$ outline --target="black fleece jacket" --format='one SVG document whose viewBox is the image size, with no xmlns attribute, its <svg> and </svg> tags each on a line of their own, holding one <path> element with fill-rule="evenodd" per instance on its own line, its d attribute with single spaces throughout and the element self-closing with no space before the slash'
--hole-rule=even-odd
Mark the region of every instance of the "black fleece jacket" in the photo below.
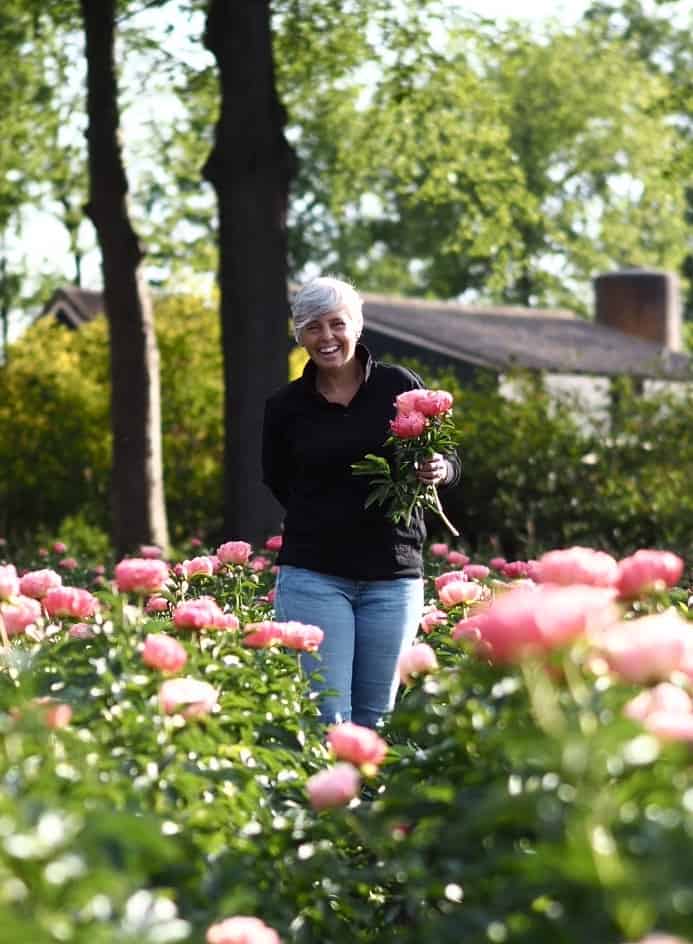
<svg viewBox="0 0 693 944">
<path fill-rule="evenodd" d="M 308 361 L 302 377 L 281 389 L 266 402 L 263 436 L 263 480 L 286 510 L 283 545 L 277 562 L 356 580 L 370 580 L 420 576 L 422 572 L 422 548 L 426 534 L 422 513 L 417 509 L 409 527 L 391 524 L 380 507 L 363 508 L 370 488 L 368 477 L 355 477 L 350 466 L 368 453 L 386 455 L 383 445 L 389 433 L 389 421 L 395 417 L 395 397 L 404 391 L 424 387 L 420 378 L 411 370 L 374 361 L 365 347 L 359 343 L 356 353 L 364 368 L 364 381 L 348 406 L 330 402 L 316 391 L 316 367 Z M 460 476 L 460 462 L 457 455 L 446 456 L 449 465 L 446 485 L 456 484 Z"/>
</svg>

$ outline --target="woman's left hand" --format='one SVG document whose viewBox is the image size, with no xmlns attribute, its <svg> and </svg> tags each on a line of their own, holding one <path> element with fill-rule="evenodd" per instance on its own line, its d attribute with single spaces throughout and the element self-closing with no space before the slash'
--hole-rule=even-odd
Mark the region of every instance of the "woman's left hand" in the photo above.
<svg viewBox="0 0 693 944">
<path fill-rule="evenodd" d="M 434 453 L 432 457 L 428 459 L 420 465 L 417 471 L 417 476 L 420 482 L 427 486 L 439 484 L 445 480 L 447 476 L 447 465 L 446 461 L 442 455 L 438 453 Z"/>
</svg>

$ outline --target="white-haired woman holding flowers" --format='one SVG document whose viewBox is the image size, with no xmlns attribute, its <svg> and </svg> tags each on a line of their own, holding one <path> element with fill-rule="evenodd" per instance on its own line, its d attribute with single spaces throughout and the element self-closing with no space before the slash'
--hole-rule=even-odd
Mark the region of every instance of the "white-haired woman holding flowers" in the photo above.
<svg viewBox="0 0 693 944">
<path fill-rule="evenodd" d="M 421 503 L 413 503 L 408 514 L 395 519 L 377 500 L 366 507 L 370 484 L 351 467 L 367 455 L 394 459 L 387 437 L 419 435 L 428 421 L 407 398 L 395 399 L 410 391 L 424 390 L 421 379 L 408 368 L 377 362 L 359 340 L 363 328 L 362 301 L 351 284 L 325 276 L 306 284 L 295 296 L 292 307 L 295 336 L 310 356 L 302 377 L 276 392 L 266 403 L 263 446 L 263 480 L 286 510 L 275 602 L 278 619 L 317 624 L 325 633 L 319 659 L 304 653 L 304 666 L 323 677 L 313 682 L 321 693 L 320 708 L 324 722 L 349 721 L 373 727 L 393 706 L 398 684 L 397 665 L 401 652 L 412 644 L 423 609 L 422 551 L 425 532 Z M 429 449 L 422 461 L 416 463 L 416 479 L 424 493 L 434 486 L 456 484 L 461 467 L 454 449 L 445 455 Z"/>
</svg>

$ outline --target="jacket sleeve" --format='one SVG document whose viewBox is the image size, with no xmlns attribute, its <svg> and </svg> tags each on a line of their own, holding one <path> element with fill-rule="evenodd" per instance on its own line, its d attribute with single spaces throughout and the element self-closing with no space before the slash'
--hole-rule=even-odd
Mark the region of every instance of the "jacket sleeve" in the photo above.
<svg viewBox="0 0 693 944">
<path fill-rule="evenodd" d="M 265 407 L 262 442 L 262 480 L 282 506 L 286 509 L 289 493 L 289 480 L 290 465 L 288 447 L 282 428 L 281 420 L 277 406 L 268 400 Z"/>
</svg>

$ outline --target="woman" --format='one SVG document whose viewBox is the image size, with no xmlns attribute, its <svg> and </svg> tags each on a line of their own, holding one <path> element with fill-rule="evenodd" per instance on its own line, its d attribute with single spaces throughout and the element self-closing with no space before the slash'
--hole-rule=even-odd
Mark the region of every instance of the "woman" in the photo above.
<svg viewBox="0 0 693 944">
<path fill-rule="evenodd" d="M 326 723 L 349 720 L 372 727 L 393 707 L 397 686 L 397 664 L 400 653 L 413 642 L 423 608 L 422 549 L 426 531 L 419 509 L 408 526 L 391 524 L 380 507 L 363 508 L 370 487 L 366 478 L 354 476 L 350 465 L 370 453 L 383 455 L 396 395 L 424 385 L 414 371 L 374 361 L 359 340 L 363 326 L 361 299 L 350 284 L 327 276 L 308 282 L 297 294 L 292 305 L 296 341 L 304 346 L 310 358 L 301 378 L 280 390 L 267 401 L 263 437 L 263 480 L 286 510 L 275 602 L 277 618 L 319 625 L 325 634 L 319 657 L 305 656 L 306 669 L 323 677 L 313 682 L 321 694 L 321 714 Z M 427 485 L 453 485 L 459 478 L 459 459 L 436 454 L 418 469 L 419 479 Z"/>
</svg>

